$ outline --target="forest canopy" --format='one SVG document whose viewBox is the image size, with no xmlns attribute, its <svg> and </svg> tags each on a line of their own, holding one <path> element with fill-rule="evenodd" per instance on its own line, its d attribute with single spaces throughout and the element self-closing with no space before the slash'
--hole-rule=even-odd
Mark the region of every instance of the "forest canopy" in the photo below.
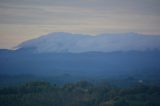
<svg viewBox="0 0 160 106">
<path fill-rule="evenodd" d="M 62 86 L 59 86 L 55 84 L 51 84 L 47 82 L 43 81 L 33 81 L 19 86 L 13 87 L 9 87 L 1 88 L 0 91 L 0 105 L 3 106 L 160 106 L 160 87 L 158 86 L 145 85 L 141 84 L 131 87 L 124 88 L 116 87 L 110 85 L 106 83 L 93 84 L 89 82 L 85 81 L 81 81 L 74 83 L 68 83 Z"/>
</svg>

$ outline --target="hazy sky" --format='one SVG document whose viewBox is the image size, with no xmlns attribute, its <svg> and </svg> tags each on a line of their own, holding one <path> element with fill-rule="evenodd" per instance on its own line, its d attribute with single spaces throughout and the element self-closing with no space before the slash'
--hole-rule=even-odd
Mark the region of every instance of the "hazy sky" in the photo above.
<svg viewBox="0 0 160 106">
<path fill-rule="evenodd" d="M 121 32 L 135 32 L 147 34 L 160 34 L 160 0 L 0 0 L 0 48 L 10 48 L 25 40 L 34 38 L 50 32 L 61 32 L 84 33 L 95 34 L 112 32 L 116 33 Z"/>
</svg>

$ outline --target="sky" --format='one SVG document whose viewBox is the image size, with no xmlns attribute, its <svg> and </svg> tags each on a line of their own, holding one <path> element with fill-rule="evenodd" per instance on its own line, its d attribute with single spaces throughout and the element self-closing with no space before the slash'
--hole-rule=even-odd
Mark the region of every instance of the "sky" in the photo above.
<svg viewBox="0 0 160 106">
<path fill-rule="evenodd" d="M 147 34 L 160 35 L 160 0 L 0 0 L 0 48 L 7 48 L 9 49 L 26 40 L 31 39 L 53 32 L 66 32 L 86 34 L 90 34 L 94 35 L 102 33 L 113 33 L 134 32 L 138 33 Z"/>
</svg>

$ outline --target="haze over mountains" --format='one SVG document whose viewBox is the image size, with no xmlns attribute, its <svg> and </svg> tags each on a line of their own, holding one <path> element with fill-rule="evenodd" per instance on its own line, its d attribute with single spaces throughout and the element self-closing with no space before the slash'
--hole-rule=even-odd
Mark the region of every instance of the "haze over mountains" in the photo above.
<svg viewBox="0 0 160 106">
<path fill-rule="evenodd" d="M 57 52 L 55 53 L 64 52 L 76 53 L 87 52 L 105 52 L 124 51 L 145 51 L 160 50 L 160 36 L 146 35 L 135 33 L 130 33 L 110 34 L 101 34 L 96 36 L 79 34 L 75 34 L 64 32 L 57 32 L 53 33 L 50 33 L 48 34 L 35 39 L 29 40 L 20 44 L 15 48 L 19 49 L 26 48 L 31 48 L 33 49 L 35 53 L 40 53 Z"/>
<path fill-rule="evenodd" d="M 160 48 L 160 36 L 144 35 L 135 33 L 113 34 L 103 34 L 95 36 L 78 34 L 74 34 L 63 32 L 58 32 L 54 33 L 51 33 L 47 35 L 34 39 L 27 41 L 22 43 L 17 46 L 16 50 L 0 50 L 0 75 L 13 75 L 30 74 L 42 76 L 54 76 L 55 80 L 67 81 L 67 80 L 71 81 L 75 81 L 77 79 L 95 79 L 93 80 L 100 79 L 118 79 L 129 78 L 139 80 L 139 79 L 144 80 L 150 80 L 155 83 L 156 82 L 160 83 Z"/>
</svg>

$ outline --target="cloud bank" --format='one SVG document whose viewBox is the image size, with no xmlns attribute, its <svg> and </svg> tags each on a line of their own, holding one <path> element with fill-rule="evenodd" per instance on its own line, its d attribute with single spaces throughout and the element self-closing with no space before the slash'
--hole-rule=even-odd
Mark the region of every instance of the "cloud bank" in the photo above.
<svg viewBox="0 0 160 106">
<path fill-rule="evenodd" d="M 17 49 L 28 49 L 33 48 L 34 52 L 39 53 L 57 52 L 59 53 L 68 52 L 72 53 L 91 52 L 104 52 L 123 51 L 143 51 L 160 50 L 160 36 L 148 36 L 140 34 L 134 33 L 130 33 L 110 34 L 102 34 L 95 36 L 79 34 L 75 34 L 63 32 L 57 32 L 55 33 L 51 33 L 47 35 L 34 39 L 24 42 L 17 46 Z"/>
</svg>

